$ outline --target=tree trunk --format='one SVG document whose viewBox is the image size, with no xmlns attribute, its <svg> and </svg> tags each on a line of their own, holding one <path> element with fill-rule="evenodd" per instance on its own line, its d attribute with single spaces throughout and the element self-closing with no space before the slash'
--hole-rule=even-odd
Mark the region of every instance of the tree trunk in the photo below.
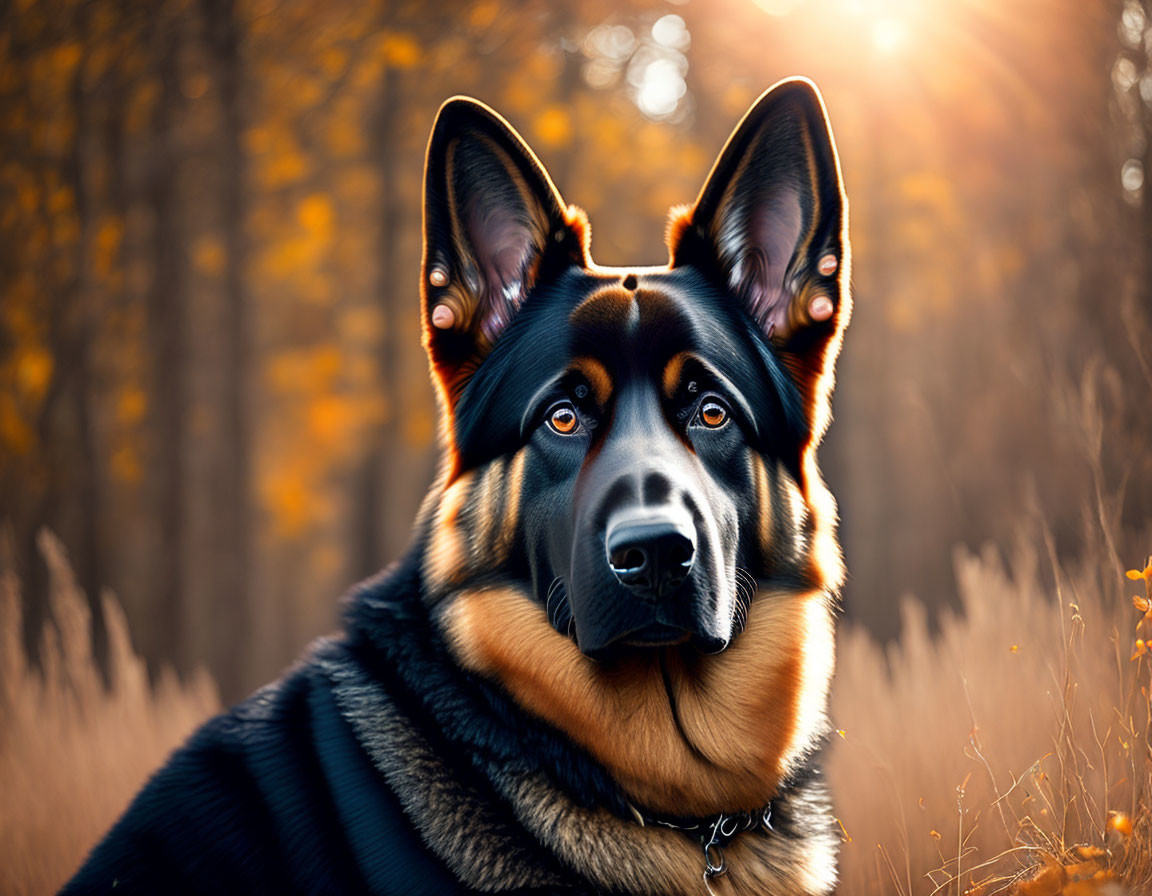
<svg viewBox="0 0 1152 896">
<path fill-rule="evenodd" d="M 75 119 L 75 137 L 68 162 L 68 173 L 74 194 L 80 234 L 76 249 L 75 274 L 71 290 L 75 316 L 71 338 L 73 364 L 70 379 L 76 458 L 75 472 L 76 488 L 70 491 L 78 502 L 78 540 L 73 550 L 73 565 L 92 612 L 96 654 L 102 658 L 104 645 L 103 617 L 100 593 L 105 584 L 104 549 L 102 534 L 102 487 L 93 416 L 98 385 L 92 363 L 96 312 L 101 300 L 93 286 L 90 267 L 94 197 L 91 190 L 87 171 L 98 151 L 94 138 L 88 86 L 86 82 L 87 56 L 86 51 L 73 78 L 71 97 Z M 83 36 L 89 33 L 89 7 L 81 6 L 77 31 Z"/>
<path fill-rule="evenodd" d="M 166 13 L 158 13 L 152 45 L 156 48 L 161 95 L 152 120 L 153 139 L 148 200 L 153 219 L 151 252 L 153 265 L 148 298 L 148 334 L 155 392 L 150 406 L 154 407 L 151 464 L 157 544 L 153 564 L 153 600 L 157 608 L 153 632 L 155 649 L 150 655 L 168 658 L 179 668 L 188 668 L 187 641 L 182 635 L 186 616 L 184 579 L 186 564 L 185 526 L 186 388 L 184 367 L 186 350 L 184 243 L 179 204 L 179 155 L 174 130 L 183 106 L 179 82 L 180 27 Z"/>
<path fill-rule="evenodd" d="M 242 63 L 239 27 L 234 0 L 201 0 L 220 101 L 222 128 L 218 150 L 221 175 L 222 236 L 225 249 L 224 284 L 225 307 L 222 352 L 221 435 L 223 442 L 218 469 L 213 478 L 215 525 L 211 550 L 213 615 L 214 619 L 211 663 L 224 695 L 238 695 L 245 686 L 244 650 L 251 636 L 250 589 L 252 518 L 249 496 L 251 468 L 251 434 L 249 408 L 250 370 L 250 312 L 244 277 L 248 254 L 245 221 L 247 210 L 246 162 L 242 142 L 244 123 L 241 91 Z"/>
</svg>

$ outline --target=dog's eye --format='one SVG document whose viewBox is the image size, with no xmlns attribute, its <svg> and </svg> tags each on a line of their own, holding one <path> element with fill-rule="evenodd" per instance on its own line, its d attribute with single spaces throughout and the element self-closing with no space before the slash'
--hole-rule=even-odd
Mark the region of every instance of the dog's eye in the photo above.
<svg viewBox="0 0 1152 896">
<path fill-rule="evenodd" d="M 710 428 L 718 428 L 724 425 L 727 421 L 729 417 L 729 412 L 726 406 L 714 399 L 709 399 L 704 402 L 701 407 L 698 415 L 701 422 L 706 426 Z"/>
<path fill-rule="evenodd" d="M 549 411 L 548 418 L 549 426 L 556 432 L 563 435 L 570 435 L 578 429 L 579 419 L 573 406 L 568 402 L 563 402 L 556 405 Z"/>
</svg>

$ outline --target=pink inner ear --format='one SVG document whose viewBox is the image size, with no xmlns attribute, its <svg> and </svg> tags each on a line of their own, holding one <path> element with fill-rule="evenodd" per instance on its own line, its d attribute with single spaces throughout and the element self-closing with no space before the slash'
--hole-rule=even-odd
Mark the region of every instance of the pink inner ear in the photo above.
<svg viewBox="0 0 1152 896">
<path fill-rule="evenodd" d="M 519 202 L 493 204 L 483 209 L 478 201 L 471 203 L 467 215 L 468 236 L 480 271 L 481 279 L 478 314 L 481 331 L 487 339 L 492 340 L 503 330 L 523 299 L 525 290 L 524 280 L 535 247 L 533 227 L 525 211 L 515 207 Z"/>
<path fill-rule="evenodd" d="M 730 287 L 742 297 L 749 312 L 766 332 L 773 326 L 782 331 L 787 323 L 788 306 L 792 297 L 784 284 L 787 271 L 797 248 L 803 225 L 803 214 L 798 191 L 790 187 L 781 187 L 771 196 L 764 198 L 751 197 L 739 202 L 734 200 L 731 207 L 721 213 L 722 223 L 719 236 L 720 251 L 729 276 Z"/>
</svg>

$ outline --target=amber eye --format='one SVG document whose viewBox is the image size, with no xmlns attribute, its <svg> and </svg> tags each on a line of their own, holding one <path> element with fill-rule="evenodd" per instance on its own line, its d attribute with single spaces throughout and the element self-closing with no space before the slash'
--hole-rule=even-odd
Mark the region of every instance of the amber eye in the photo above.
<svg viewBox="0 0 1152 896">
<path fill-rule="evenodd" d="M 726 407 L 722 404 L 713 400 L 705 401 L 701 407 L 699 415 L 702 422 L 707 426 L 711 428 L 717 428 L 724 425 L 728 419 L 729 413 Z"/>
<path fill-rule="evenodd" d="M 560 434 L 566 435 L 571 434 L 577 430 L 579 421 L 578 417 L 572 405 L 566 402 L 554 406 L 549 413 L 549 424 L 553 430 Z"/>
</svg>

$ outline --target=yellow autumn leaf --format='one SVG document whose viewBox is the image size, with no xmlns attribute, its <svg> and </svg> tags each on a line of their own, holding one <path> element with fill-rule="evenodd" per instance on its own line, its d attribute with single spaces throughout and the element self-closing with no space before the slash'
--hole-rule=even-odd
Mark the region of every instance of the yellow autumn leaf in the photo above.
<svg viewBox="0 0 1152 896">
<path fill-rule="evenodd" d="M 139 422 L 144 416 L 147 409 L 147 395 L 143 389 L 133 386 L 124 389 L 117 397 L 115 412 L 116 420 L 122 424 L 129 425 Z"/>
<path fill-rule="evenodd" d="M 469 17 L 472 27 L 478 29 L 484 29 L 492 25 L 500 15 L 501 9 L 499 2 L 481 2 L 476 4 L 472 9 Z"/>
<path fill-rule="evenodd" d="M 0 390 L 0 444 L 9 452 L 14 455 L 24 455 L 30 452 L 35 443 L 35 434 L 25 418 L 20 412 L 12 396 Z"/>
<path fill-rule="evenodd" d="M 308 165 L 307 157 L 301 152 L 293 148 L 286 148 L 281 151 L 271 155 L 261 164 L 257 166 L 257 176 L 266 188 L 275 188 L 282 187 L 299 180 L 306 174 Z"/>
<path fill-rule="evenodd" d="M 325 240 L 329 238 L 331 234 L 335 217 L 334 207 L 329 197 L 321 193 L 315 193 L 302 200 L 297 207 L 297 217 L 300 223 L 316 239 Z"/>
<path fill-rule="evenodd" d="M 110 467 L 113 477 L 121 482 L 131 484 L 139 482 L 143 475 L 143 466 L 139 454 L 132 446 L 125 444 L 118 447 L 110 456 Z"/>
<path fill-rule="evenodd" d="M 571 141 L 573 130 L 572 120 L 570 112 L 561 105 L 552 105 L 543 110 L 536 118 L 533 124 L 533 131 L 540 142 L 551 148 L 564 146 Z"/>
<path fill-rule="evenodd" d="M 39 347 L 29 347 L 18 354 L 18 361 L 17 374 L 22 393 L 33 401 L 38 402 L 45 392 L 51 379 L 55 364 L 52 356 L 46 349 Z"/>
<path fill-rule="evenodd" d="M 380 54 L 390 66 L 400 69 L 411 69 L 416 67 L 421 61 L 423 55 L 420 45 L 409 35 L 397 33 L 383 35 L 380 44 Z"/>
<path fill-rule="evenodd" d="M 303 532 L 310 518 L 310 492 L 296 470 L 287 469 L 264 475 L 260 485 L 260 492 L 264 507 L 273 521 L 276 533 L 281 537 L 292 538 Z"/>
<path fill-rule="evenodd" d="M 1129 570 L 1125 573 L 1128 578 L 1132 580 L 1143 580 L 1147 583 L 1152 583 L 1152 556 L 1150 556 L 1143 570 Z"/>
<path fill-rule="evenodd" d="M 432 444 L 435 434 L 435 421 L 432 415 L 424 411 L 414 410 L 406 414 L 403 421 L 403 436 L 407 445 L 418 449 L 425 448 Z"/>
<path fill-rule="evenodd" d="M 1132 823 L 1131 819 L 1126 813 L 1120 812 L 1115 812 L 1110 815 L 1107 824 L 1107 830 L 1116 832 L 1122 836 L 1126 837 L 1132 834 Z"/>
<path fill-rule="evenodd" d="M 52 51 L 51 64 L 56 71 L 69 76 L 83 58 L 83 47 L 78 43 L 73 42 L 64 44 L 57 47 Z"/>
<path fill-rule="evenodd" d="M 124 235 L 124 224 L 122 219 L 116 216 L 107 216 L 102 219 L 97 227 L 92 249 L 93 253 L 93 265 L 99 275 L 106 278 L 112 275 L 116 266 L 117 257 Z"/>
<path fill-rule="evenodd" d="M 334 79 L 343 73 L 348 63 L 348 54 L 339 47 L 329 47 L 322 52 L 319 61 L 320 67 L 328 78 Z"/>
<path fill-rule="evenodd" d="M 223 272 L 226 256 L 224 246 L 218 238 L 210 235 L 205 235 L 196 240 L 193 246 L 192 257 L 193 266 L 198 272 L 210 276 L 217 276 Z"/>
</svg>

